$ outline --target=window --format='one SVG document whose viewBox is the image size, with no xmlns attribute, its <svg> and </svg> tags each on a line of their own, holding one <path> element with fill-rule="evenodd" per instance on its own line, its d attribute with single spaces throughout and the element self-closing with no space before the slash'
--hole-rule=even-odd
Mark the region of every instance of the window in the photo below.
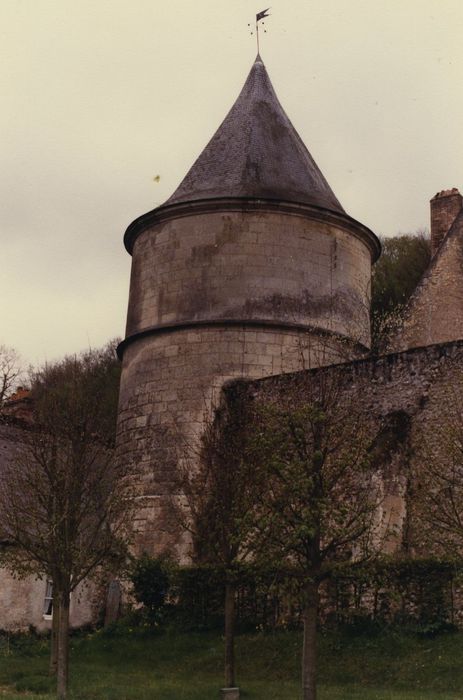
<svg viewBox="0 0 463 700">
<path fill-rule="evenodd" d="M 51 580 L 47 580 L 44 600 L 43 615 L 44 619 L 51 619 L 53 611 L 53 584 Z"/>
</svg>

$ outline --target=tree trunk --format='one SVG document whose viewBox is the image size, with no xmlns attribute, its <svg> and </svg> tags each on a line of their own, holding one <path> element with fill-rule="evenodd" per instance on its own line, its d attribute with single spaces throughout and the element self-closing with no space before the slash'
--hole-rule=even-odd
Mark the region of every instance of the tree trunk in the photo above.
<svg viewBox="0 0 463 700">
<path fill-rule="evenodd" d="M 235 611 L 235 584 L 227 580 L 225 587 L 225 687 L 234 687 L 235 683 L 234 643 Z"/>
<path fill-rule="evenodd" d="M 318 585 L 315 581 L 311 581 L 306 584 L 305 591 L 305 599 L 303 615 L 303 641 L 302 664 L 302 678 L 303 700 L 316 700 L 316 640 L 317 630 L 318 600 L 319 594 L 318 589 Z"/>
<path fill-rule="evenodd" d="M 67 698 L 68 678 L 69 652 L 69 600 L 70 598 L 69 591 L 64 591 L 58 593 L 59 601 L 59 615 L 58 634 L 57 657 L 57 694 L 58 700 L 64 700 Z"/>
<path fill-rule="evenodd" d="M 57 594 L 53 591 L 52 618 L 52 623 L 50 647 L 50 651 L 49 674 L 53 676 L 57 674 L 58 639 L 59 635 L 59 602 Z"/>
</svg>

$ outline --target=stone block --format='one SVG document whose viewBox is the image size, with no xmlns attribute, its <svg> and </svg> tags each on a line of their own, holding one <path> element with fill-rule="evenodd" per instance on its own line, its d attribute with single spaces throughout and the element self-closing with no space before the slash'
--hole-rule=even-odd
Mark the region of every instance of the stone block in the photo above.
<svg viewBox="0 0 463 700">
<path fill-rule="evenodd" d="M 220 691 L 220 699 L 223 700 L 240 700 L 240 691 L 238 687 L 235 687 L 231 688 L 222 688 Z"/>
</svg>

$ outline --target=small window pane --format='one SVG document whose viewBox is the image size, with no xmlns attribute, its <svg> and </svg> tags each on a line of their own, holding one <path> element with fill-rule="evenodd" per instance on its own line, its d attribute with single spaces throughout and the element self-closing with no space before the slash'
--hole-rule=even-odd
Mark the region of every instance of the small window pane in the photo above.
<svg viewBox="0 0 463 700">
<path fill-rule="evenodd" d="M 44 605 L 43 612 L 44 616 L 52 617 L 53 607 L 53 588 L 52 581 L 48 580 L 46 584 L 46 588 L 44 600 Z"/>
</svg>

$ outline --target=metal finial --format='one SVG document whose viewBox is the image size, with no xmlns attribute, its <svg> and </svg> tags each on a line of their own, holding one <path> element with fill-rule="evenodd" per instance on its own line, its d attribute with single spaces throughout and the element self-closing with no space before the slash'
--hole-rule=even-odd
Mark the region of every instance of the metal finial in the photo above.
<svg viewBox="0 0 463 700">
<path fill-rule="evenodd" d="M 256 14 L 256 32 L 257 48 L 257 52 L 258 56 L 260 53 L 259 38 L 259 22 L 265 18 L 269 16 L 268 11 L 271 8 L 268 8 Z M 266 33 L 266 30 L 264 30 L 264 33 Z M 252 36 L 253 32 L 251 32 Z M 248 26 L 250 26 L 249 23 Z"/>
</svg>

